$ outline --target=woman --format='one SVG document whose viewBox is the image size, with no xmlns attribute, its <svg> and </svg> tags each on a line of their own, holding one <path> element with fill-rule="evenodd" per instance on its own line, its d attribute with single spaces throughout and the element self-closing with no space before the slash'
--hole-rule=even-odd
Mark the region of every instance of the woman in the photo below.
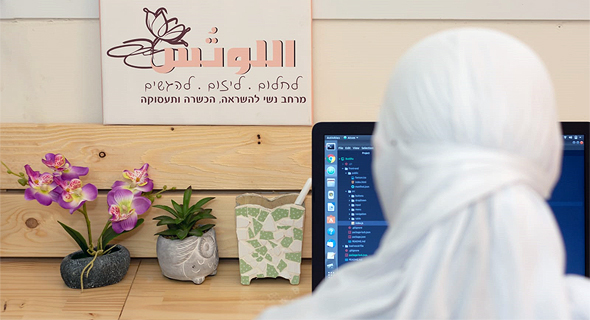
<svg viewBox="0 0 590 320">
<path fill-rule="evenodd" d="M 340 319 L 344 318 L 365 319 L 462 319 L 466 318 L 509 319 L 565 319 L 590 317 L 590 285 L 586 278 L 565 276 L 564 248 L 557 224 L 545 200 L 550 195 L 559 175 L 562 141 L 549 74 L 536 54 L 520 41 L 496 31 L 481 29 L 459 29 L 442 32 L 423 40 L 408 51 L 399 62 L 390 81 L 373 140 L 375 148 L 373 169 L 377 190 L 389 227 L 376 253 L 362 262 L 346 264 L 331 278 L 324 281 L 312 295 L 285 306 L 271 309 L 262 315 L 262 319 Z"/>
</svg>

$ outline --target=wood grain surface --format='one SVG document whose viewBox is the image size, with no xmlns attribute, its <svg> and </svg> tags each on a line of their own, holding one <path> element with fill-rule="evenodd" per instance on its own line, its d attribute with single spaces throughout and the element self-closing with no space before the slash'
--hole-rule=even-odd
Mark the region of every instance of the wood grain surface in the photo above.
<svg viewBox="0 0 590 320">
<path fill-rule="evenodd" d="M 119 319 L 122 310 L 140 262 L 139 260 L 132 260 L 130 268 L 124 279 L 119 283 L 105 287 L 83 290 L 68 288 L 63 282 L 60 275 L 60 267 L 61 259 L 2 259 L 0 266 L 0 286 L 1 306 L 0 319 L 34 319 L 39 320 L 54 319 Z"/>
<path fill-rule="evenodd" d="M 216 276 L 207 277 L 203 284 L 197 285 L 192 283 L 167 279 L 162 275 L 156 259 L 132 259 L 129 271 L 121 282 L 110 286 L 85 290 L 71 289 L 65 286 L 60 276 L 59 267 L 62 259 L 22 258 L 3 258 L 0 264 L 0 319 L 32 319 L 37 320 L 74 319 L 78 320 L 87 319 L 194 319 L 253 319 L 267 307 L 284 303 L 311 292 L 311 260 L 303 260 L 301 267 L 301 281 L 299 285 L 292 285 L 286 279 L 254 279 L 248 287 L 240 284 L 238 259 L 221 259 Z"/>
<path fill-rule="evenodd" d="M 90 173 L 82 179 L 86 183 L 93 183 L 100 189 L 109 189 L 115 180 L 122 180 L 121 171 L 140 167 L 144 163 L 150 163 L 149 173 L 158 190 L 164 185 L 186 189 L 190 184 L 195 190 L 299 190 L 311 174 L 311 127 L 299 126 L 108 126 L 97 124 L 0 124 L 0 159 L 16 171 L 24 171 L 23 166 L 28 163 L 35 170 L 43 172 L 47 169 L 40 161 L 46 153 L 63 153 L 73 165 L 90 167 Z M 0 174 L 0 189 L 22 189 L 11 175 Z"/>
<path fill-rule="evenodd" d="M 120 319 L 124 320 L 175 319 L 179 320 L 186 319 L 196 320 L 203 319 L 213 320 L 220 319 L 253 319 L 267 307 L 284 303 L 303 295 L 311 293 L 311 262 L 307 260 L 302 260 L 301 271 L 301 281 L 299 285 L 291 285 L 288 280 L 280 278 L 274 279 L 254 279 L 249 286 L 240 285 L 239 264 L 237 259 L 227 259 L 221 260 L 217 275 L 208 277 L 201 285 L 196 285 L 191 282 L 184 282 L 167 279 L 161 273 L 156 259 L 146 259 L 142 261 Z"/>
<path fill-rule="evenodd" d="M 62 257 L 78 249 L 77 245 L 65 232 L 57 222 L 58 220 L 74 228 L 87 237 L 85 221 L 80 212 L 70 215 L 68 211 L 63 209 L 54 203 L 46 208 L 35 201 L 25 201 L 21 191 L 0 192 L 1 215 L 0 226 L 0 257 Z M 220 256 L 234 258 L 238 256 L 235 223 L 235 197 L 240 193 L 217 191 L 219 192 L 194 192 L 191 203 L 195 203 L 199 198 L 211 196 L 217 197 L 206 206 L 213 209 L 213 214 L 218 218 L 212 222 L 216 224 L 217 239 Z M 128 248 L 131 253 L 132 257 L 156 257 L 156 233 L 166 227 L 157 227 L 153 217 L 169 214 L 157 208 L 151 208 L 141 216 L 145 219 L 145 223 L 132 232 L 121 236 L 114 240 Z M 106 194 L 101 193 L 97 200 L 88 203 L 87 207 L 92 225 L 94 243 L 107 220 L 110 216 L 107 211 Z M 311 195 L 305 200 L 306 214 L 304 229 L 303 252 L 303 257 L 307 258 L 311 257 Z M 182 203 L 182 192 L 168 192 L 162 198 L 156 200 L 155 204 L 161 204 L 170 205 L 171 199 Z M 273 194 L 269 193 L 264 195 L 273 198 Z"/>
</svg>

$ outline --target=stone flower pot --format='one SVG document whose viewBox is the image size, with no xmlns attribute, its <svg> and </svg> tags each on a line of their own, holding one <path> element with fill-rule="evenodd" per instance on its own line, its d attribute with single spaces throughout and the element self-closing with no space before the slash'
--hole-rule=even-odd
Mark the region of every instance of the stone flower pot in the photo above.
<svg viewBox="0 0 590 320">
<path fill-rule="evenodd" d="M 191 281 L 197 284 L 201 284 L 207 275 L 216 275 L 219 261 L 218 250 L 216 240 L 216 235 L 214 227 L 200 237 L 192 236 L 186 238 L 182 240 L 174 239 L 168 239 L 159 235 L 157 242 L 157 254 L 158 262 L 164 276 L 171 279 L 185 281 Z"/>
<path fill-rule="evenodd" d="M 117 244 L 108 254 L 97 257 L 91 270 L 88 276 L 83 278 L 84 289 L 102 287 L 120 282 L 126 274 L 130 265 L 130 253 L 124 246 Z M 82 271 L 93 258 L 85 256 L 80 250 L 66 256 L 62 261 L 60 267 L 61 276 L 66 286 L 77 289 L 81 289 L 80 280 L 80 276 Z M 109 245 L 107 249 L 113 246 Z"/>
</svg>

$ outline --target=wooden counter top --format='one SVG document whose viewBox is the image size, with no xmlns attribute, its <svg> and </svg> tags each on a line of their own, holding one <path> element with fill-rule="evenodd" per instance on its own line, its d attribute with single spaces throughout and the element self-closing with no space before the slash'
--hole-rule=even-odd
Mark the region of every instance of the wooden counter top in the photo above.
<svg viewBox="0 0 590 320">
<path fill-rule="evenodd" d="M 300 285 L 293 286 L 286 279 L 254 279 L 250 286 L 242 286 L 240 282 L 237 259 L 221 259 L 216 276 L 206 278 L 204 284 L 196 285 L 191 282 L 183 282 L 170 280 L 162 276 L 156 259 L 133 259 L 128 273 L 121 283 L 101 288 L 89 289 L 83 291 L 67 288 L 61 279 L 59 269 L 61 259 L 47 258 L 2 258 L 0 262 L 0 290 L 1 308 L 0 318 L 5 319 L 252 319 L 268 306 L 280 304 L 311 292 L 311 261 L 303 259 Z"/>
</svg>

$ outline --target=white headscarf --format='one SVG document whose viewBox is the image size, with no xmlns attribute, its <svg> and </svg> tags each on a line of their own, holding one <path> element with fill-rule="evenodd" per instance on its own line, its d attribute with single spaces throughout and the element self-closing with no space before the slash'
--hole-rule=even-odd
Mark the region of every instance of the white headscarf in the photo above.
<svg viewBox="0 0 590 320">
<path fill-rule="evenodd" d="M 565 319 L 590 317 L 590 282 L 580 277 L 566 279 L 564 249 L 555 219 L 545 200 L 550 194 L 557 180 L 561 164 L 562 141 L 549 74 L 538 56 L 520 41 L 499 32 L 482 29 L 458 29 L 438 33 L 418 43 L 402 57 L 391 78 L 374 136 L 373 174 L 381 204 L 389 226 L 376 253 L 361 262 L 349 263 L 338 270 L 333 277 L 324 281 L 312 295 L 285 306 L 271 309 L 262 315 L 262 319 L 437 319 L 485 318 L 490 319 Z"/>
</svg>

